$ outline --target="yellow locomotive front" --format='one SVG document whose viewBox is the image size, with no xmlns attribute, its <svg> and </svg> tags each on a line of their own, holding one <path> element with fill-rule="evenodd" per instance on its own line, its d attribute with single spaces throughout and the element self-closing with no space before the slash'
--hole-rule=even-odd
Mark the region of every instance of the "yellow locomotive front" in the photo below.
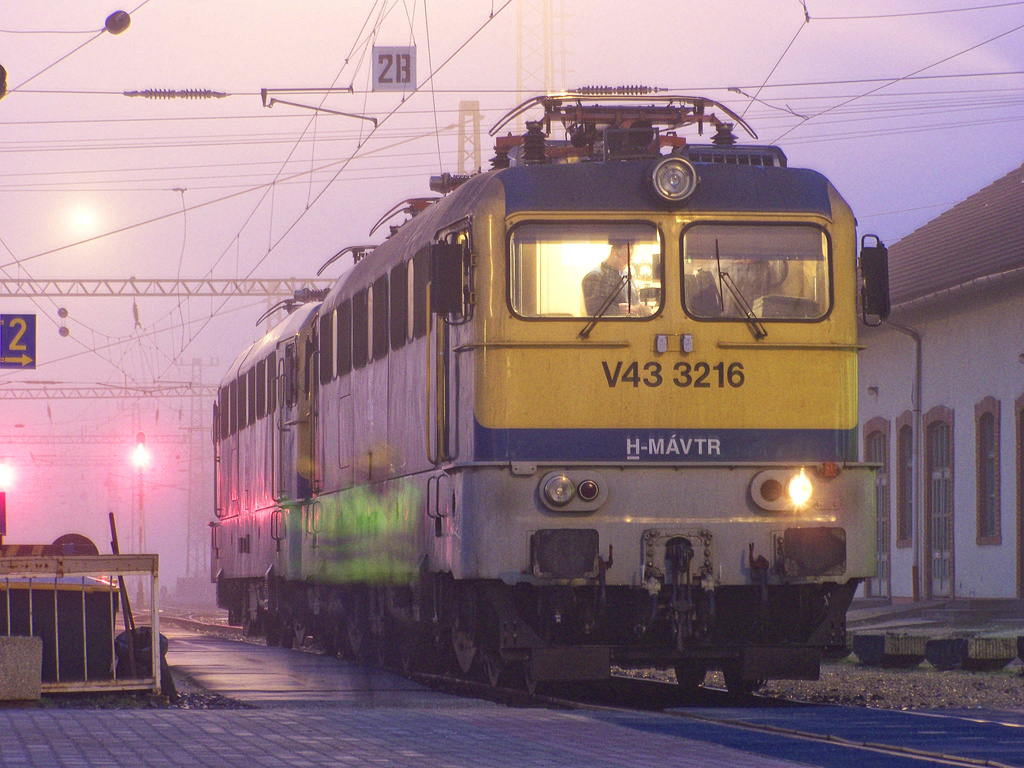
<svg viewBox="0 0 1024 768">
<path fill-rule="evenodd" d="M 594 677 L 611 663 L 674 663 L 681 681 L 698 681 L 708 666 L 722 667 L 733 690 L 770 677 L 815 677 L 821 655 L 844 645 L 845 611 L 860 580 L 875 573 L 874 470 L 857 462 L 857 310 L 856 235 L 853 214 L 831 184 L 817 172 L 787 167 L 783 153 L 773 147 L 681 146 L 668 155 L 635 151 L 659 143 L 647 124 L 648 144 L 634 141 L 632 155 L 608 154 L 614 136 L 604 133 L 604 159 L 557 163 L 535 142 L 520 163 L 495 174 L 472 226 L 472 331 L 453 334 L 450 353 L 472 396 L 470 451 L 452 466 L 464 515 L 457 532 L 462 554 L 453 575 L 488 584 L 473 601 L 476 616 L 491 615 L 494 631 L 474 630 L 491 663 L 524 658 L 531 678 Z"/>
</svg>

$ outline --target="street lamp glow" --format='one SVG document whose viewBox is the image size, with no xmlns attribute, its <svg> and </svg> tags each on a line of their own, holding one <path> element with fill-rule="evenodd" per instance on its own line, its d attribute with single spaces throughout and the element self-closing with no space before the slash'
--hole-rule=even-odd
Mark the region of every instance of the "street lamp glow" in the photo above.
<svg viewBox="0 0 1024 768">
<path fill-rule="evenodd" d="M 6 462 L 0 462 L 0 490 L 6 490 L 13 484 L 14 476 L 14 471 L 12 466 Z"/>
</svg>

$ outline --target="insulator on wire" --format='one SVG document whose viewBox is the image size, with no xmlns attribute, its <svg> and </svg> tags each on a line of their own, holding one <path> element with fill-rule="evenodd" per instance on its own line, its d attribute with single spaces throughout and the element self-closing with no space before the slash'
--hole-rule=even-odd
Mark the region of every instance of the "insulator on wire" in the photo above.
<svg viewBox="0 0 1024 768">
<path fill-rule="evenodd" d="M 124 95 L 130 97 L 139 97 L 151 99 L 201 99 L 226 98 L 227 94 L 223 92 L 219 92 L 207 89 L 170 90 L 168 89 L 150 89 L 142 91 L 125 91 Z"/>
<path fill-rule="evenodd" d="M 581 95 L 596 96 L 635 96 L 646 95 L 657 92 L 661 90 L 655 87 L 639 85 L 625 85 L 621 86 L 584 86 L 573 91 Z"/>
<path fill-rule="evenodd" d="M 523 156 L 525 164 L 539 164 L 547 162 L 546 153 L 546 136 L 540 122 L 532 121 L 526 121 L 527 132 L 523 135 Z"/>
</svg>

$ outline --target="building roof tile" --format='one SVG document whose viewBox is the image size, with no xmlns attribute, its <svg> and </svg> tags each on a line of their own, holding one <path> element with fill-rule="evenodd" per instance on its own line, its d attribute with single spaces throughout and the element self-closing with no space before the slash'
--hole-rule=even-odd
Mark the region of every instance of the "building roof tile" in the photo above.
<svg viewBox="0 0 1024 768">
<path fill-rule="evenodd" d="M 896 305 L 1006 271 L 1024 267 L 1024 164 L 908 235 L 889 248 L 891 302 Z"/>
</svg>

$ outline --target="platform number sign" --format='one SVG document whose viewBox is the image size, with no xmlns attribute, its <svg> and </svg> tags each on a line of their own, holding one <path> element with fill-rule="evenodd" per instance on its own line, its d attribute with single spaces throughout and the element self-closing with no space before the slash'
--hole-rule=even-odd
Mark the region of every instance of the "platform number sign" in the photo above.
<svg viewBox="0 0 1024 768">
<path fill-rule="evenodd" d="M 373 66 L 373 91 L 410 91 L 416 89 L 416 64 L 415 47 L 394 47 L 374 46 L 372 50 Z"/>
<path fill-rule="evenodd" d="M 0 314 L 0 368 L 35 369 L 36 365 L 36 315 L 30 315 Z"/>
</svg>

